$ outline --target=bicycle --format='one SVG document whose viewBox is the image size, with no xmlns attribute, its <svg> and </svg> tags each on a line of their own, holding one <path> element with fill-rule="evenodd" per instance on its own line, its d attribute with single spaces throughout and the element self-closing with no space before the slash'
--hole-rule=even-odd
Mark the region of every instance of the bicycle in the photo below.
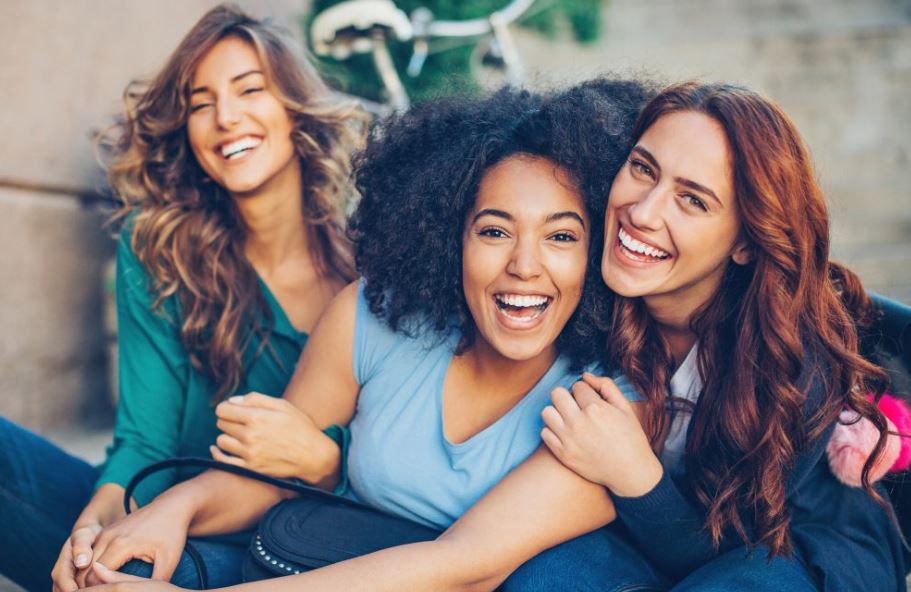
<svg viewBox="0 0 911 592">
<path fill-rule="evenodd" d="M 310 38 L 316 55 L 343 61 L 355 55 L 370 54 L 387 98 L 386 103 L 378 103 L 354 96 L 368 111 L 378 116 L 408 110 L 410 100 L 389 52 L 389 41 L 411 42 L 413 49 L 406 71 L 407 76 L 415 77 L 419 75 L 428 56 L 432 53 L 452 48 L 451 41 L 468 40 L 475 45 L 471 61 L 472 72 L 476 76 L 481 64 L 493 64 L 504 71 L 506 83 L 512 86 L 520 85 L 524 80 L 524 69 L 510 27 L 518 19 L 527 14 L 536 0 L 513 0 L 505 7 L 485 17 L 466 20 L 436 20 L 430 10 L 425 7 L 415 9 L 409 17 L 390 0 L 349 0 L 323 10 L 315 17 L 310 27 Z M 451 42 L 441 46 L 440 41 Z"/>
</svg>

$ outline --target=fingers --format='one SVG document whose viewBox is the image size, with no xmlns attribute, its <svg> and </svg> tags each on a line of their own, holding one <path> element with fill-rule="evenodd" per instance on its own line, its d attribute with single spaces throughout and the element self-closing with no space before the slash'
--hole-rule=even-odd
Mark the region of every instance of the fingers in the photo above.
<svg viewBox="0 0 911 592">
<path fill-rule="evenodd" d="M 611 379 L 607 377 L 599 377 L 587 372 L 583 374 L 583 381 L 600 394 L 601 398 L 611 404 L 621 409 L 627 410 L 631 410 L 630 403 Z"/>
<path fill-rule="evenodd" d="M 61 550 L 56 563 L 52 570 L 51 574 L 53 585 L 53 592 L 74 592 L 78 589 L 78 585 L 75 579 L 75 567 L 73 562 L 71 540 L 67 539 Z"/>
<path fill-rule="evenodd" d="M 571 423 L 581 412 L 580 407 L 568 390 L 562 387 L 558 387 L 553 390 L 551 396 L 553 406 L 562 418 L 564 423 Z"/>
<path fill-rule="evenodd" d="M 243 440 L 247 431 L 249 430 L 248 424 L 222 419 L 218 419 L 215 426 L 222 432 L 229 434 L 239 440 Z"/>
<path fill-rule="evenodd" d="M 590 385 L 583 381 L 578 381 L 572 385 L 572 393 L 574 398 L 581 410 L 592 404 L 598 403 L 602 403 L 602 398 L 599 393 L 594 390 Z"/>
<path fill-rule="evenodd" d="M 558 459 L 562 457 L 564 448 L 562 442 L 556 434 L 549 427 L 544 427 L 542 430 L 540 435 L 543 442 Z"/>
<path fill-rule="evenodd" d="M 216 438 L 216 444 L 221 450 L 238 457 L 245 457 L 245 447 L 236 437 L 223 433 Z"/>
<path fill-rule="evenodd" d="M 78 568 L 87 568 L 91 563 L 93 553 L 92 546 L 101 530 L 101 525 L 90 525 L 75 530 L 71 536 L 73 561 L 74 565 Z"/>
<path fill-rule="evenodd" d="M 242 399 L 242 397 L 233 397 L 218 404 L 215 409 L 216 416 L 221 420 L 243 424 L 248 423 L 257 410 L 252 407 L 231 400 L 234 399 Z"/>
<path fill-rule="evenodd" d="M 541 416 L 546 426 L 556 434 L 562 432 L 565 428 L 565 424 L 563 418 L 554 406 L 547 406 L 541 411 Z"/>
<path fill-rule="evenodd" d="M 217 461 L 241 467 L 248 468 L 248 464 L 245 459 L 235 456 L 226 454 L 216 446 L 212 445 L 209 448 L 212 458 Z"/>
<path fill-rule="evenodd" d="M 146 579 L 138 576 L 130 575 L 112 570 L 99 562 L 95 562 L 92 568 L 94 574 L 100 582 L 107 584 L 126 581 L 146 581 Z"/>
<path fill-rule="evenodd" d="M 252 392 L 239 397 L 232 397 L 228 400 L 234 401 L 240 399 L 239 404 L 259 408 L 275 410 L 282 410 L 291 404 L 287 401 L 279 397 L 275 397 L 256 392 Z"/>
</svg>

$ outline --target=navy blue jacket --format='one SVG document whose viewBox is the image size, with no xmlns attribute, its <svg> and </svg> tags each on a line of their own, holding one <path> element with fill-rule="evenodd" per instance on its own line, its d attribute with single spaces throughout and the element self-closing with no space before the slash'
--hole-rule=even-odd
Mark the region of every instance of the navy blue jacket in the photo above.
<svg viewBox="0 0 911 592">
<path fill-rule="evenodd" d="M 825 449 L 834 425 L 830 427 L 798 457 L 787 488 L 788 502 L 792 512 L 791 533 L 795 549 L 820 583 L 820 589 L 829 592 L 882 592 L 905 591 L 905 568 L 900 536 L 887 512 L 861 489 L 848 487 L 839 482 L 830 471 Z M 697 505 L 683 482 L 677 483 L 666 471 L 654 490 L 638 498 L 614 497 L 618 516 L 654 566 L 677 581 L 713 558 L 717 554 L 712 545 L 710 533 L 704 528 L 705 512 Z M 818 379 L 812 381 L 807 393 L 808 408 L 822 397 L 822 385 Z M 723 539 L 719 553 L 744 545 L 737 536 L 729 533 Z M 693 416 L 701 411 L 698 402 Z"/>
</svg>

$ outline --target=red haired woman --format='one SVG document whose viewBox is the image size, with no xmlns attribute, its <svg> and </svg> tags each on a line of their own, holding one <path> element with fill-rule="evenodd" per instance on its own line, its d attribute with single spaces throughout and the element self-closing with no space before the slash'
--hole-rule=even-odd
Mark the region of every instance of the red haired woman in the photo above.
<svg viewBox="0 0 911 592">
<path fill-rule="evenodd" d="M 829 261 L 828 213 L 805 148 L 792 122 L 775 104 L 750 90 L 728 85 L 685 83 L 664 90 L 645 107 L 634 129 L 634 147 L 611 188 L 607 211 L 602 276 L 615 295 L 607 356 L 647 399 L 642 429 L 608 380 L 590 376 L 571 393 L 557 390 L 545 415 L 544 442 L 566 466 L 612 492 L 619 524 L 555 548 L 525 565 L 507 582 L 506 590 L 600 589 L 713 590 L 905 590 L 900 534 L 884 502 L 867 480 L 874 458 L 864 467 L 864 489 L 845 487 L 830 471 L 824 449 L 841 410 L 849 407 L 873 422 L 881 431 L 875 457 L 885 440 L 885 420 L 865 395 L 883 390 L 884 373 L 858 356 L 856 331 L 843 302 L 867 301 L 851 273 Z"/>
</svg>

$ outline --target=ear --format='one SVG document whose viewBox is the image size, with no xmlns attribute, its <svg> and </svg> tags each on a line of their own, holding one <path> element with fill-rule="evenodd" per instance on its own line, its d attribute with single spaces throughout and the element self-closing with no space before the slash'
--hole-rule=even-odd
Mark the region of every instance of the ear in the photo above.
<svg viewBox="0 0 911 592">
<path fill-rule="evenodd" d="M 731 254 L 731 257 L 734 262 L 739 265 L 745 265 L 751 262 L 753 257 L 751 250 L 745 241 L 740 241 L 735 246 Z"/>
</svg>

